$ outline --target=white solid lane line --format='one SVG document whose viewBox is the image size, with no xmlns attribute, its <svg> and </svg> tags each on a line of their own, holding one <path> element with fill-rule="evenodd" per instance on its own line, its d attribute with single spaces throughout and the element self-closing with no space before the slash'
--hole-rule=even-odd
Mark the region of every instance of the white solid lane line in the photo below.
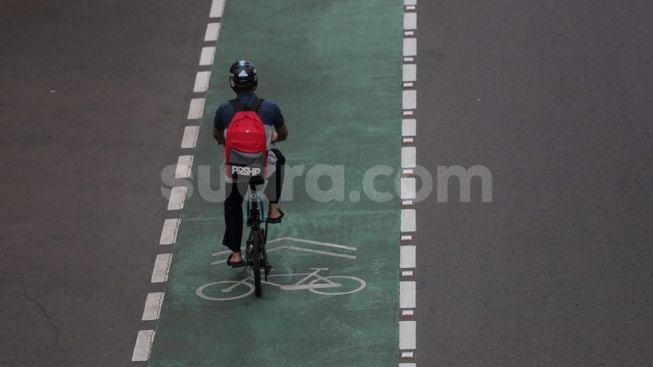
<svg viewBox="0 0 653 367">
<path fill-rule="evenodd" d="M 213 42 L 218 40 L 221 26 L 220 23 L 208 23 L 207 26 L 204 39 L 205 42 Z"/>
<path fill-rule="evenodd" d="M 225 0 L 213 0 L 211 5 L 209 17 L 212 18 L 219 18 L 223 17 L 224 8 L 225 4 Z"/>
<path fill-rule="evenodd" d="M 149 357 L 153 341 L 155 334 L 155 330 L 141 330 L 138 334 L 133 353 L 132 357 L 132 361 L 136 362 L 140 362 L 147 361 Z"/>
<path fill-rule="evenodd" d="M 193 92 L 198 93 L 202 93 L 207 91 L 208 89 L 211 72 L 209 71 L 201 71 L 197 73 L 193 89 Z"/>
<path fill-rule="evenodd" d="M 186 126 L 184 132 L 181 145 L 181 149 L 190 149 L 195 148 L 199 131 L 199 126 Z"/>
<path fill-rule="evenodd" d="M 191 178 L 191 172 L 193 160 L 193 155 L 183 155 L 178 157 L 178 162 L 176 168 L 175 174 L 175 178 Z"/>
<path fill-rule="evenodd" d="M 208 47 L 203 47 L 201 52 L 199 65 L 202 66 L 208 66 L 213 64 L 216 47 L 210 46 Z"/>
<path fill-rule="evenodd" d="M 400 321 L 399 324 L 400 344 L 399 346 L 400 350 L 408 350 L 416 348 L 416 321 Z"/>
<path fill-rule="evenodd" d="M 205 101 L 205 98 L 193 98 L 190 102 L 189 109 L 187 117 L 187 119 L 193 120 L 194 119 L 200 119 L 203 117 L 203 113 Z"/>
<path fill-rule="evenodd" d="M 400 308 L 414 309 L 416 306 L 416 281 L 400 281 Z"/>
<path fill-rule="evenodd" d="M 162 302 L 163 302 L 164 294 L 163 292 L 154 292 L 148 294 L 146 301 L 142 318 L 143 321 L 149 321 L 156 320 L 159 318 Z"/>
<path fill-rule="evenodd" d="M 183 208 L 187 191 L 187 186 L 179 186 L 171 188 L 171 191 L 167 209 L 170 210 L 179 210 Z"/>
<path fill-rule="evenodd" d="M 180 223 L 180 219 L 174 218 L 176 219 L 165 219 L 163 227 L 161 234 L 160 241 L 160 245 L 173 245 L 176 241 L 178 230 Z"/>
<path fill-rule="evenodd" d="M 163 254 L 158 254 L 156 258 L 152 275 L 151 280 L 152 283 L 162 283 L 167 281 L 170 265 L 172 258 L 172 253 L 165 253 Z"/>
</svg>

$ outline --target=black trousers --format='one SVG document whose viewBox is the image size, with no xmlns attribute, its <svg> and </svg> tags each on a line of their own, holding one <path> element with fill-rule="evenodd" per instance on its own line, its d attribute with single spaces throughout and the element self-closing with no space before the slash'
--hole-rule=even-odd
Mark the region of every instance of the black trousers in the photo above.
<svg viewBox="0 0 653 367">
<path fill-rule="evenodd" d="M 226 197 L 224 203 L 224 215 L 226 227 L 222 243 L 231 250 L 236 252 L 240 251 L 244 223 L 243 204 L 244 196 L 247 192 L 249 186 L 249 182 L 238 182 L 234 183 L 226 183 Z M 275 172 L 268 178 L 264 193 L 270 203 L 278 203 L 283 185 L 285 158 L 278 149 L 270 149 L 277 157 L 275 165 Z"/>
</svg>

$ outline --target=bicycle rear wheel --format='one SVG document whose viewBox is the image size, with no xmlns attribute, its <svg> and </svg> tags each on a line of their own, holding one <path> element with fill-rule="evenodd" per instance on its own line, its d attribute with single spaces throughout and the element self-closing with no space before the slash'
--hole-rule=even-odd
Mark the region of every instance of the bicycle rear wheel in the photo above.
<svg viewBox="0 0 653 367">
<path fill-rule="evenodd" d="M 255 294 L 257 297 L 261 297 L 262 292 L 261 277 L 261 237 L 258 233 L 254 233 L 252 240 L 252 263 L 251 265 L 254 278 Z"/>
</svg>

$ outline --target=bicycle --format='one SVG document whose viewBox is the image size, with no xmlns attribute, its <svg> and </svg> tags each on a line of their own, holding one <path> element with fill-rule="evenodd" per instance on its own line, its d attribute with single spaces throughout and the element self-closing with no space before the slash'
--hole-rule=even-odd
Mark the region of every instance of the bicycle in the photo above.
<svg viewBox="0 0 653 367">
<path fill-rule="evenodd" d="M 363 279 L 351 276 L 343 276 L 339 275 L 331 276 L 324 276 L 319 273 L 322 271 L 328 271 L 328 268 L 311 268 L 312 272 L 308 273 L 288 274 L 278 274 L 270 275 L 270 278 L 296 277 L 298 276 L 303 277 L 293 284 L 282 284 L 273 282 L 266 279 L 265 284 L 278 287 L 282 290 L 287 291 L 307 290 L 316 294 L 333 296 L 350 294 L 358 292 L 364 289 L 367 284 Z M 239 281 L 235 280 L 228 280 L 209 283 L 197 288 L 196 295 L 204 299 L 212 301 L 230 301 L 246 297 L 255 291 L 255 286 L 252 284 L 254 279 L 253 274 Z M 219 288 L 211 293 L 206 291 Z"/>
<path fill-rule="evenodd" d="M 262 176 L 252 176 L 249 182 L 249 193 L 246 197 L 247 213 L 247 226 L 251 228 L 249 236 L 246 245 L 246 264 L 251 270 L 253 274 L 255 293 L 257 297 L 261 297 L 262 293 L 261 276 L 261 270 L 263 269 L 265 281 L 267 281 L 272 268 L 268 260 L 265 246 L 267 241 L 268 225 L 267 221 L 262 219 L 265 218 L 264 201 L 260 194 L 257 190 L 257 186 L 263 185 L 265 181 Z M 261 223 L 265 223 L 265 229 L 261 228 Z"/>
</svg>

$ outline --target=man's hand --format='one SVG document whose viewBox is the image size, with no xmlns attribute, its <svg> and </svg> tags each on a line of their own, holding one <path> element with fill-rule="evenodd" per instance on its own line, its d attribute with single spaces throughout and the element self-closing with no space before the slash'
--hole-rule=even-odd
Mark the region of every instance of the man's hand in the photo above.
<svg viewBox="0 0 653 367">
<path fill-rule="evenodd" d="M 278 142 L 282 141 L 286 139 L 288 135 L 288 132 L 286 124 L 285 124 L 279 128 L 273 133 L 272 137 L 272 141 L 274 142 Z"/>
<path fill-rule="evenodd" d="M 225 141 L 224 134 L 223 130 L 221 130 L 214 128 L 213 132 L 213 136 L 216 141 L 217 141 L 219 145 L 224 145 Z"/>
</svg>

